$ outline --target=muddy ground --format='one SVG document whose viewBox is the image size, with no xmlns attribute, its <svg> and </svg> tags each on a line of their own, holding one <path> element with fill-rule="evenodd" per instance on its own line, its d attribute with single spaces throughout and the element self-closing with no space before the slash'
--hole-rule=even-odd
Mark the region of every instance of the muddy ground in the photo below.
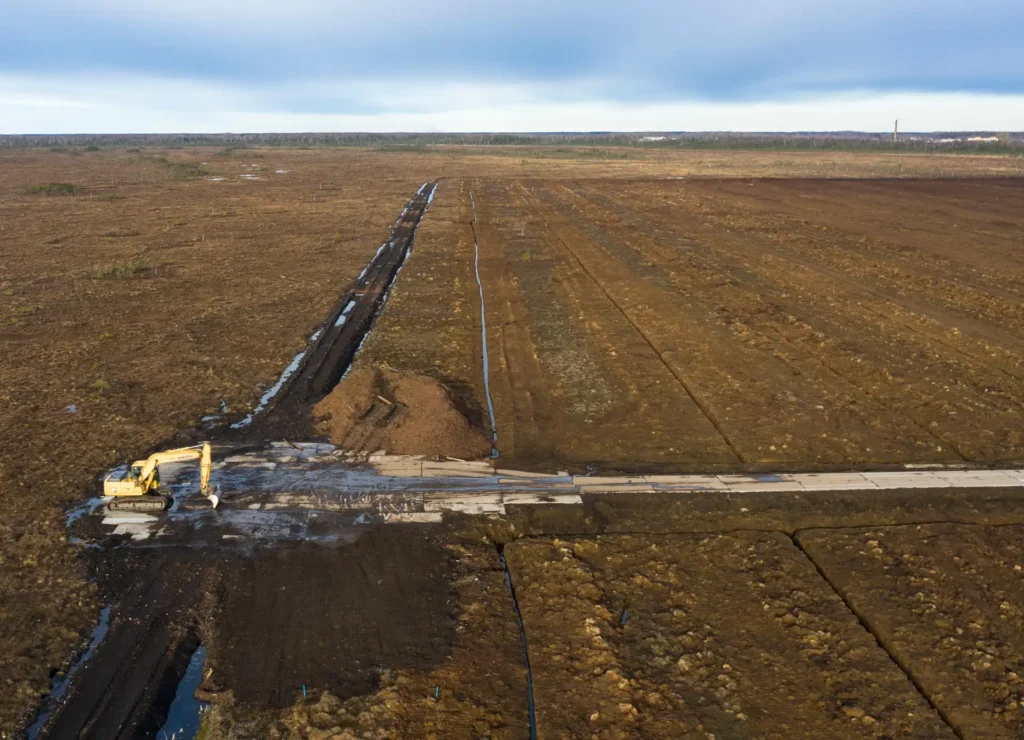
<svg viewBox="0 0 1024 740">
<path fill-rule="evenodd" d="M 486 153 L 432 148 L 424 152 L 175 150 L 3 153 L 0 163 L 0 337 L 5 345 L 0 367 L 0 484 L 6 514 L 0 524 L 0 663 L 4 670 L 0 734 L 26 726 L 57 671 L 85 644 L 98 611 L 97 590 L 81 554 L 65 542 L 63 506 L 96 491 L 96 477 L 111 464 L 205 432 L 204 425 L 238 418 L 251 409 L 379 246 L 402 206 L 424 181 L 445 178 L 363 362 L 440 381 L 469 425 L 488 438 L 473 243 L 479 244 L 499 448 L 510 464 L 673 468 L 757 465 L 855 465 L 908 460 L 1008 460 L 1019 454 L 1019 428 L 1010 423 L 1019 400 L 1019 215 L 1014 209 L 1017 181 L 824 183 L 638 180 L 683 176 L 824 175 L 846 177 L 1020 173 L 1016 158 L 685 152 L 602 157 L 576 150 L 541 153 L 510 148 Z M 505 709 L 490 709 L 474 669 L 455 666 L 447 676 L 475 697 L 441 704 L 445 712 L 466 712 L 466 734 L 514 725 Z M 430 680 L 397 672 L 361 710 L 418 695 Z M 438 704 L 402 702 L 395 727 L 437 721 Z M 31 189 L 59 181 L 77 186 L 74 195 L 50 195 Z"/>
<path fill-rule="evenodd" d="M 791 494 L 751 493 L 726 502 L 720 494 L 691 504 L 690 516 L 665 517 L 662 505 L 632 506 L 631 534 L 574 535 L 571 519 L 555 516 L 565 506 L 541 507 L 537 517 L 518 507 L 505 518 L 460 518 L 444 526 L 359 526 L 330 546 L 294 543 L 268 549 L 97 555 L 105 597 L 119 599 L 109 636 L 79 677 L 80 691 L 98 694 L 92 701 L 72 692 L 70 705 L 102 712 L 101 700 L 142 701 L 134 694 L 99 690 L 93 678 L 118 665 L 115 677 L 148 699 L 146 676 L 172 670 L 160 649 L 187 651 L 201 638 L 209 649 L 200 696 L 213 702 L 204 719 L 204 738 L 529 737 L 531 707 L 521 637 L 528 646 L 536 730 L 539 738 L 718 737 L 1017 737 L 1023 650 L 1017 637 L 1015 565 L 1020 558 L 1020 491 L 995 489 L 967 496 L 961 491 L 824 492 L 803 503 L 805 514 L 787 524 L 775 518 Z M 889 520 L 927 519 L 930 511 L 979 524 L 883 525 Z M 592 495 L 580 523 L 598 511 L 591 505 L 603 497 L 624 512 L 637 494 Z M 142 714 L 135 725 L 97 737 L 133 737 L 133 729 L 161 719 Z M 860 530 L 827 525 L 875 520 Z M 515 600 L 507 587 L 501 557 L 507 560 Z M 704 518 L 702 534 L 684 531 Z M 1018 524 L 991 527 L 1000 517 Z"/>
<path fill-rule="evenodd" d="M 540 738 L 866 737 L 1016 738 L 1024 652 L 1016 637 L 1022 489 L 958 490 L 828 491 L 796 498 L 792 493 L 754 492 L 736 495 L 587 494 L 585 506 L 513 506 L 506 517 L 455 517 L 443 525 L 362 525 L 340 530 L 329 543 L 289 542 L 255 549 L 244 541 L 205 549 L 132 547 L 92 554 L 102 596 L 115 604 L 108 635 L 79 674 L 43 737 L 149 737 L 192 649 L 201 641 L 208 649 L 198 696 L 212 702 L 203 719 L 203 738 L 529 738 L 532 718 Z M 971 524 L 890 525 L 944 516 Z"/>
<path fill-rule="evenodd" d="M 511 597 L 497 549 L 446 526 L 359 526 L 329 543 L 292 542 L 260 547 L 126 549 L 92 555 L 104 599 L 115 604 L 106 635 L 44 727 L 42 737 L 151 738 L 166 719 L 169 702 L 191 654 L 201 641 L 207 650 L 198 696 L 213 703 L 204 720 L 203 737 L 404 737 L 517 738 L 528 725 L 523 655 Z"/>
<path fill-rule="evenodd" d="M 1018 736 L 1019 681 L 1024 653 L 1015 635 L 1016 565 L 1020 555 L 1019 526 L 945 525 L 822 529 L 827 522 L 885 520 L 890 516 L 882 496 L 829 493 L 807 503 L 803 519 L 785 524 L 772 519 L 786 504 L 786 494 L 751 494 L 731 503 L 717 500 L 691 506 L 691 515 L 667 523 L 658 506 L 636 507 L 629 528 L 674 533 L 551 537 L 544 528 L 570 530 L 567 521 L 543 516 L 565 507 L 550 507 L 532 522 L 536 536 L 517 538 L 530 526 L 514 511 L 509 523 L 472 524 L 456 536 L 467 540 L 484 535 L 502 543 L 528 643 L 538 738 L 639 737 L 835 737 L 1010 738 Z M 994 490 L 972 502 L 959 491 L 889 491 L 896 518 L 923 520 L 941 514 L 969 521 L 1021 520 L 1010 490 Z M 284 737 L 344 737 L 331 702 L 317 725 L 308 701 L 291 711 Z M 362 718 L 365 736 L 392 738 L 390 720 Z M 438 737 L 462 737 L 461 713 L 454 711 Z M 461 623 L 475 625 L 475 603 L 463 590 L 458 603 L 467 607 Z M 702 512 L 709 515 L 704 534 L 681 534 Z M 407 737 L 433 737 L 432 727 L 405 725 Z M 518 725 L 499 737 L 529 737 L 529 726 Z M 609 495 L 624 511 L 633 494 Z M 759 511 L 747 508 L 759 497 L 768 499 Z M 493 557 L 487 546 L 476 551 L 486 561 Z M 711 521 L 710 510 L 717 507 L 718 525 Z M 774 524 L 785 531 L 757 530 Z M 395 697 L 386 682 L 383 694 Z"/>
<path fill-rule="evenodd" d="M 319 688 L 343 698 L 365 694 L 376 688 L 380 669 L 430 668 L 447 658 L 455 628 L 453 611 L 454 593 L 449 582 L 452 564 L 443 546 L 422 537 L 422 532 L 391 528 L 381 532 L 369 532 L 337 547 L 309 545 L 283 549 L 271 556 L 248 558 L 229 567 L 230 577 L 219 605 L 209 661 L 217 667 L 215 684 L 231 691 L 237 701 L 265 709 L 291 706 L 301 694 L 303 685 Z"/>
<path fill-rule="evenodd" d="M 208 717 L 208 738 L 285 737 L 466 738 L 522 738 L 529 722 L 526 700 L 526 675 L 512 603 L 496 549 L 491 545 L 468 541 L 448 531 L 444 536 L 444 549 L 417 568 L 438 568 L 445 563 L 444 600 L 431 598 L 428 609 L 395 591 L 390 601 L 375 594 L 372 599 L 392 612 L 367 621 L 359 614 L 314 611 L 310 619 L 350 624 L 354 645 L 361 641 L 377 654 L 365 663 L 344 650 L 335 655 L 340 674 L 347 674 L 361 665 L 373 682 L 367 687 L 356 687 L 341 675 L 333 682 L 309 681 L 310 696 L 297 701 L 301 687 L 292 696 L 294 705 L 283 711 L 266 711 L 266 704 L 250 704 L 217 696 Z M 394 640 L 403 634 L 415 644 L 389 657 L 379 654 L 399 647 Z M 403 534 L 397 538 L 386 528 L 379 536 L 412 553 Z M 418 664 L 409 658 L 432 648 L 442 648 L 439 655 L 428 654 Z M 289 651 L 279 654 L 280 664 L 291 667 L 294 658 Z M 309 598 L 281 602 L 300 610 Z M 354 554 L 341 547 L 332 557 L 348 559 Z M 235 686 L 244 685 L 248 676 L 239 673 Z M 273 631 L 265 639 L 278 643 Z M 432 636 L 439 641 L 432 647 L 428 641 Z M 402 619 L 410 619 L 403 633 Z M 217 628 L 224 634 L 227 622 Z"/>
</svg>

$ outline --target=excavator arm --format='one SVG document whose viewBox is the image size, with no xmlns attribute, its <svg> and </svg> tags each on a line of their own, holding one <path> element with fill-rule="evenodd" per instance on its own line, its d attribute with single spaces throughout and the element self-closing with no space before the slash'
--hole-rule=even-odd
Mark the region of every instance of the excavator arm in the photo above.
<svg viewBox="0 0 1024 740">
<path fill-rule="evenodd" d="M 159 465 L 167 463 L 185 462 L 196 459 L 200 460 L 200 475 L 201 493 L 206 497 L 212 464 L 211 455 L 211 449 L 209 443 L 204 443 L 193 447 L 181 448 L 152 454 L 145 462 L 139 474 L 139 480 L 146 493 L 156 488 L 156 473 Z"/>
</svg>

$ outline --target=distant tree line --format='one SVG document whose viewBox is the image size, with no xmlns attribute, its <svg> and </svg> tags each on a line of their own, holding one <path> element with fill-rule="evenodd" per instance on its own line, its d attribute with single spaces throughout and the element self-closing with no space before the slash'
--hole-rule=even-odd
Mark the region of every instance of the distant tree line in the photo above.
<svg viewBox="0 0 1024 740">
<path fill-rule="evenodd" d="M 45 148 L 55 149 L 90 150 L 107 147 L 153 147 L 176 148 L 211 146 L 230 148 L 263 147 L 367 147 L 385 150 L 411 151 L 439 146 L 610 146 L 648 148 L 726 150 L 958 151 L 1003 153 L 1024 153 L 1024 133 L 962 132 L 926 133 L 902 133 L 895 142 L 891 134 L 848 132 L 743 133 L 727 132 L 547 133 L 515 134 L 508 133 L 428 134 L 400 133 L 291 133 L 205 134 L 90 134 L 0 135 L 0 149 Z M 972 139 L 998 139 L 994 141 L 969 141 Z"/>
</svg>

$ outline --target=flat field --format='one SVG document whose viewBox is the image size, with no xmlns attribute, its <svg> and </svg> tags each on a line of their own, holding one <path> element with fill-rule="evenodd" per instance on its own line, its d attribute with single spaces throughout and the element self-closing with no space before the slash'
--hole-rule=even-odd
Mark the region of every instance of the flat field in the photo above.
<svg viewBox="0 0 1024 740">
<path fill-rule="evenodd" d="M 88 153 L 21 151 L 0 153 L 0 517 L 0 733 L 12 734 L 29 721 L 52 677 L 83 644 L 99 610 L 82 551 L 67 542 L 64 508 L 97 491 L 97 477 L 111 465 L 175 442 L 214 416 L 233 419 L 250 411 L 380 245 L 402 207 L 425 181 L 442 181 L 387 305 L 355 364 L 432 377 L 448 387 L 471 423 L 489 435 L 480 300 L 483 289 L 490 384 L 500 455 L 515 466 L 651 470 L 810 469 L 922 462 L 1009 462 L 1024 459 L 1020 409 L 1024 394 L 1024 219 L 1019 157 L 717 152 L 622 152 L 592 148 L 464 150 L 438 147 L 420 151 L 324 150 L 125 150 Z M 466 737 L 484 727 L 515 737 L 523 712 L 503 696 L 465 700 Z M 409 703 L 401 722 L 420 727 L 436 705 Z M 472 666 L 472 635 L 490 634 L 486 618 L 456 650 Z M 471 578 L 502 586 L 493 563 Z M 509 662 L 519 649 L 503 643 L 492 659 Z M 474 609 L 497 611 L 487 594 Z M 850 629 L 825 607 L 822 619 Z M 516 639 L 507 613 L 500 629 Z M 469 674 L 447 680 L 472 688 Z"/>
<path fill-rule="evenodd" d="M 1020 180 L 728 180 L 504 179 L 474 178 L 444 180 L 405 272 L 360 361 L 433 376 L 464 393 L 480 419 L 485 405 L 478 289 L 484 292 L 490 382 L 500 454 L 509 464 L 631 470 L 875 467 L 900 463 L 1005 463 L 1024 460 L 1024 216 L 1019 207 L 1024 188 Z"/>
</svg>

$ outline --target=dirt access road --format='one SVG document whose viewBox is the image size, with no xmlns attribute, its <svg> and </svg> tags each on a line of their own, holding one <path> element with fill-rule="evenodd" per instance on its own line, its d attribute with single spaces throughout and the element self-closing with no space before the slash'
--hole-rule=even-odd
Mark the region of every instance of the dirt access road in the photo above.
<svg viewBox="0 0 1024 740">
<path fill-rule="evenodd" d="M 726 470 L 875 467 L 906 463 L 1008 463 L 1024 459 L 1024 426 L 1019 422 L 1024 393 L 1024 220 L 1019 207 L 1022 181 L 708 181 L 512 180 L 477 179 L 442 181 L 415 251 L 385 313 L 357 363 L 434 377 L 445 383 L 487 424 L 474 244 L 478 245 L 480 284 L 485 298 L 490 381 L 500 454 L 511 465 L 632 470 Z"/>
</svg>

